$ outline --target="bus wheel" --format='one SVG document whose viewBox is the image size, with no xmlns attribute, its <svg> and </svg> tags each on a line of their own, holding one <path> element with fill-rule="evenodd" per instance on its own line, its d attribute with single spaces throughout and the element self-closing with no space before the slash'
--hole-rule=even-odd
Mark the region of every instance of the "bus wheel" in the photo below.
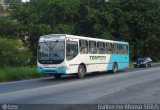
<svg viewBox="0 0 160 110">
<path fill-rule="evenodd" d="M 60 79 L 61 77 L 61 75 L 57 74 L 55 75 L 53 75 L 55 79 Z"/>
<path fill-rule="evenodd" d="M 114 63 L 113 65 L 112 72 L 115 73 L 118 71 L 118 67 L 117 63 Z"/>
<path fill-rule="evenodd" d="M 152 66 L 151 62 L 149 66 L 152 67 Z"/>
<path fill-rule="evenodd" d="M 78 69 L 78 78 L 80 78 L 80 79 L 85 77 L 85 74 L 86 70 L 84 65 L 80 65 Z"/>
<path fill-rule="evenodd" d="M 149 67 L 148 66 L 148 64 L 145 64 L 145 68 Z"/>
</svg>

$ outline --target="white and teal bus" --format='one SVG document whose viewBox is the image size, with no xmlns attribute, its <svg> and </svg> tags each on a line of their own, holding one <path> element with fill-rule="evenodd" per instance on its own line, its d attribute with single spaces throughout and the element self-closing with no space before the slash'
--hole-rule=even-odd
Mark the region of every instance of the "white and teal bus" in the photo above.
<svg viewBox="0 0 160 110">
<path fill-rule="evenodd" d="M 83 78 L 87 73 L 112 70 L 110 71 L 115 72 L 116 72 L 121 69 L 127 68 L 129 65 L 129 46 L 128 42 L 115 41 L 96 38 L 85 37 L 72 35 L 62 34 L 50 34 L 52 35 L 47 35 L 41 36 L 38 43 L 37 57 L 37 71 L 38 73 L 47 74 L 53 75 L 55 78 L 59 78 L 63 75 L 67 75 L 76 74 L 79 78 Z"/>
</svg>

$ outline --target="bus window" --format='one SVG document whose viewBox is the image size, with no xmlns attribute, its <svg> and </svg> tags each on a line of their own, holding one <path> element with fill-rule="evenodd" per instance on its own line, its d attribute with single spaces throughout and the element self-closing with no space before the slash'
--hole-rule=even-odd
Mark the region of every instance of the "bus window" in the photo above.
<svg viewBox="0 0 160 110">
<path fill-rule="evenodd" d="M 78 52 L 78 42 L 72 41 L 67 41 L 66 48 L 66 56 L 67 60 L 71 60 L 77 56 Z"/>
<path fill-rule="evenodd" d="M 128 45 L 122 45 L 122 53 L 124 54 L 128 54 Z"/>
<path fill-rule="evenodd" d="M 88 52 L 88 41 L 84 40 L 80 40 L 79 43 L 80 53 L 83 54 L 87 54 Z"/>
<path fill-rule="evenodd" d="M 89 41 L 89 53 L 92 54 L 96 54 L 97 53 L 96 42 L 94 41 Z"/>
<path fill-rule="evenodd" d="M 105 54 L 105 43 L 101 42 L 97 42 L 97 53 L 100 54 Z"/>
<path fill-rule="evenodd" d="M 119 48 L 118 44 L 114 43 L 113 46 L 113 52 L 114 54 L 118 54 L 119 52 Z"/>
<path fill-rule="evenodd" d="M 113 43 L 106 43 L 106 53 L 108 54 L 112 54 L 113 49 L 111 48 L 113 47 L 112 44 Z"/>
<path fill-rule="evenodd" d="M 123 54 L 123 45 L 121 44 L 119 44 L 119 53 L 122 54 Z"/>
<path fill-rule="evenodd" d="M 128 45 L 124 45 L 124 54 L 128 54 Z"/>
</svg>

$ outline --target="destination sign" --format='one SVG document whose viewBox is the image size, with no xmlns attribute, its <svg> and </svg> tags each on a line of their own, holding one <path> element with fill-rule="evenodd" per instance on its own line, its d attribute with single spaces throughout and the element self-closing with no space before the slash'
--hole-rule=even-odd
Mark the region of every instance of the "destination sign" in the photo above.
<svg viewBox="0 0 160 110">
<path fill-rule="evenodd" d="M 49 35 L 41 36 L 41 40 L 61 40 L 65 39 L 65 35 L 56 35 L 52 34 L 54 35 Z"/>
<path fill-rule="evenodd" d="M 106 60 L 106 56 L 90 56 L 90 60 Z"/>
</svg>

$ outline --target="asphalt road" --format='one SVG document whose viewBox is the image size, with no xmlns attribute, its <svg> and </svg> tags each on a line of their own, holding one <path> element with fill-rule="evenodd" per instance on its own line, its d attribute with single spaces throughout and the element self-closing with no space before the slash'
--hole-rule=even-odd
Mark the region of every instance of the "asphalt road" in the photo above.
<svg viewBox="0 0 160 110">
<path fill-rule="evenodd" d="M 107 72 L 99 73 L 94 73 L 90 75 L 87 75 L 85 79 L 78 79 L 74 76 L 64 77 L 60 80 L 56 80 L 52 77 L 29 80 L 4 83 L 0 83 L 0 104 L 8 103 L 11 104 L 107 104 L 105 103 L 114 104 L 127 104 L 125 103 L 134 104 L 141 104 L 146 103 L 153 104 L 160 104 L 160 66 L 157 65 L 150 68 L 133 68 L 122 70 L 116 74 L 112 74 Z"/>
</svg>

